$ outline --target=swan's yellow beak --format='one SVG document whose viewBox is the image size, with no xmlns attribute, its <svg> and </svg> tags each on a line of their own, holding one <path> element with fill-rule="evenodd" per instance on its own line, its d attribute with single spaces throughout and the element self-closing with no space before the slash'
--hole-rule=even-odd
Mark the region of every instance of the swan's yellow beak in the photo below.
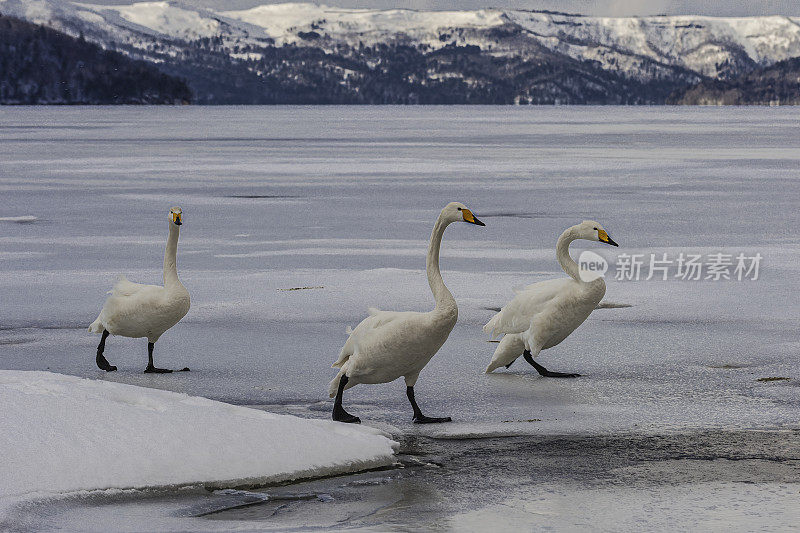
<svg viewBox="0 0 800 533">
<path fill-rule="evenodd" d="M 469 209 L 462 209 L 462 213 L 463 219 L 466 222 L 474 224 L 481 226 L 485 226 L 485 224 L 476 218 L 473 214 Z"/>
<path fill-rule="evenodd" d="M 182 213 L 180 212 L 172 212 L 172 222 L 179 226 L 182 225 Z"/>
<path fill-rule="evenodd" d="M 613 246 L 618 246 L 618 244 L 610 238 L 605 230 L 598 230 L 598 235 L 599 241 Z"/>
</svg>

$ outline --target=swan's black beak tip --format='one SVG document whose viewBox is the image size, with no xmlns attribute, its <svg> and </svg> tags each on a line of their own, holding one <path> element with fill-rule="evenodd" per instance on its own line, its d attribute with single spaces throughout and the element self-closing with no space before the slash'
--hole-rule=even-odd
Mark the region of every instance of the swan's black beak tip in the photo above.
<svg viewBox="0 0 800 533">
<path fill-rule="evenodd" d="M 174 223 L 178 226 L 182 225 L 182 222 L 180 220 L 176 220 Z"/>
<path fill-rule="evenodd" d="M 476 218 L 475 217 L 473 223 L 479 226 L 485 226 L 485 223 Z"/>
<path fill-rule="evenodd" d="M 608 244 L 616 247 L 620 246 L 614 241 L 609 236 L 608 239 L 606 242 Z"/>
</svg>

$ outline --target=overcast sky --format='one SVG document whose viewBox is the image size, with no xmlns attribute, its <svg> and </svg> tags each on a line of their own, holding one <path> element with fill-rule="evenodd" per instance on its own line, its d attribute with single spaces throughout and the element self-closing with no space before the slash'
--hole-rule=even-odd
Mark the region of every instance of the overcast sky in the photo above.
<svg viewBox="0 0 800 533">
<path fill-rule="evenodd" d="M 545 9 L 594 15 L 613 16 L 667 14 L 696 14 L 724 16 L 771 15 L 777 14 L 800 16 L 800 0 L 615 0 L 478 0 L 324 0 L 322 4 L 346 7 L 373 8 L 452 9 L 474 9 L 484 7 L 509 7 L 527 9 Z M 182 0 L 186 3 L 211 7 L 219 9 L 240 9 L 262 4 L 279 2 L 267 0 Z M 82 0 L 82 2 L 104 4 L 128 4 L 135 0 Z"/>
</svg>

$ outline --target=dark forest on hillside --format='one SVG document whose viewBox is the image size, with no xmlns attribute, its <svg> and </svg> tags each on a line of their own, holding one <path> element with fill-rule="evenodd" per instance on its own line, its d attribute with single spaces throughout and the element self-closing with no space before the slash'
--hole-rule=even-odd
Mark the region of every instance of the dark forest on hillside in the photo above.
<svg viewBox="0 0 800 533">
<path fill-rule="evenodd" d="M 74 38 L 54 30 L 17 19 L 0 15 L 0 102 L 7 104 L 169 104 L 193 101 L 190 89 L 184 81 L 159 71 L 156 67 L 143 61 L 133 60 L 120 53 L 106 50 L 81 38 Z"/>
</svg>

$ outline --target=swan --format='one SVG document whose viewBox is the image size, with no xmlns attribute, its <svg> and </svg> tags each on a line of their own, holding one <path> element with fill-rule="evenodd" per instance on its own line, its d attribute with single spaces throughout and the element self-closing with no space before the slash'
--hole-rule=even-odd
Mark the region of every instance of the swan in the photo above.
<svg viewBox="0 0 800 533">
<path fill-rule="evenodd" d="M 414 394 L 414 386 L 421 371 L 444 343 L 457 321 L 458 310 L 456 302 L 444 283 L 439 268 L 439 254 L 442 237 L 447 226 L 454 222 L 465 222 L 485 226 L 465 205 L 453 201 L 442 210 L 433 228 L 427 254 L 426 268 L 428 281 L 436 303 L 435 308 L 429 312 L 392 312 L 369 308 L 369 316 L 354 329 L 348 329 L 349 337 L 332 367 L 341 369 L 329 386 L 330 397 L 335 397 L 332 417 L 335 422 L 360 423 L 360 418 L 347 413 L 342 405 L 343 391 L 359 384 L 387 383 L 403 376 L 407 387 L 407 396 L 413 408 L 413 423 L 432 423 L 451 422 L 451 417 L 438 418 L 425 416 L 417 405 Z"/>
<path fill-rule="evenodd" d="M 504 334 L 485 372 L 489 373 L 502 366 L 509 367 L 520 355 L 544 377 L 579 378 L 580 374 L 549 371 L 534 360 L 541 350 L 553 347 L 561 342 L 586 320 L 605 294 L 606 286 L 602 277 L 582 276 L 579 266 L 569 255 L 569 244 L 578 239 L 597 241 L 614 246 L 619 246 L 608 235 L 603 226 L 594 221 L 584 221 L 565 230 L 558 239 L 556 247 L 556 257 L 563 270 L 571 277 L 543 281 L 525 287 L 484 326 L 483 330 L 493 338 L 499 334 Z"/>
<path fill-rule="evenodd" d="M 172 373 L 170 369 L 155 368 L 153 361 L 153 353 L 154 345 L 163 333 L 179 322 L 188 313 L 190 306 L 190 294 L 178 279 L 176 259 L 177 247 L 182 219 L 182 211 L 178 206 L 170 209 L 169 233 L 164 257 L 163 272 L 164 286 L 139 284 L 128 281 L 123 275 L 119 277 L 96 320 L 89 327 L 89 332 L 102 334 L 97 350 L 96 363 L 99 368 L 108 372 L 117 370 L 116 366 L 111 366 L 103 354 L 107 337 L 111 334 L 134 338 L 146 337 L 148 341 L 148 363 L 145 373 Z M 188 371 L 188 367 L 181 370 Z"/>
</svg>

